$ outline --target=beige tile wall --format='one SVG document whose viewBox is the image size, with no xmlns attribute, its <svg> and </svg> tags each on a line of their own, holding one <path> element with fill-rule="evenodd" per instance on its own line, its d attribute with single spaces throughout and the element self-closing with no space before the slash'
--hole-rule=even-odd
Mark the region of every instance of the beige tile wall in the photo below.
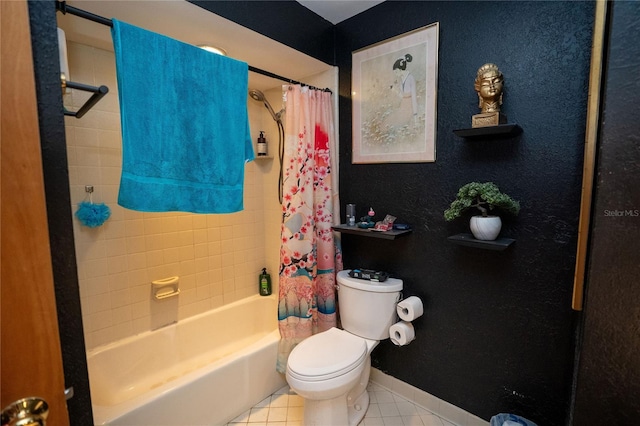
<svg viewBox="0 0 640 426">
<path fill-rule="evenodd" d="M 223 215 L 200 215 L 184 213 L 145 213 L 124 209 L 116 204 L 121 168 L 121 147 L 119 111 L 113 52 L 75 43 L 68 43 L 70 80 L 91 85 L 107 85 L 110 92 L 93 109 L 80 119 L 65 117 L 72 207 L 74 213 L 79 202 L 87 199 L 85 184 L 94 186 L 93 201 L 106 203 L 112 210 L 111 218 L 100 228 L 83 227 L 74 217 L 74 230 L 85 338 L 89 349 L 187 317 L 257 293 L 257 277 L 265 262 L 265 222 L 270 224 L 269 239 L 279 238 L 279 212 L 277 206 L 265 209 L 266 195 L 276 191 L 277 173 L 272 164 L 251 162 L 245 166 L 245 211 Z M 151 281 L 179 275 L 181 294 L 176 298 L 156 302 L 151 296 Z M 249 104 L 252 133 L 258 134 L 262 127 L 263 106 L 254 102 Z M 76 90 L 63 98 L 68 110 L 77 110 L 90 95 Z M 277 251 L 269 265 L 277 285 Z"/>
<path fill-rule="evenodd" d="M 201 215 L 185 213 L 145 213 L 124 209 L 116 204 L 121 168 L 120 120 L 114 57 L 114 52 L 68 41 L 68 55 L 71 81 L 97 86 L 106 85 L 110 92 L 81 119 L 65 117 L 72 209 L 75 213 L 79 201 L 88 200 L 85 185 L 94 186 L 93 201 L 106 203 L 112 210 L 111 218 L 100 228 L 88 228 L 73 219 L 85 338 L 88 350 L 178 320 L 189 317 L 257 293 L 257 277 L 265 265 L 272 276 L 273 292 L 277 295 L 281 210 L 277 195 L 279 167 L 277 156 L 278 128 L 262 104 L 249 99 L 248 107 L 253 143 L 262 129 L 268 141 L 270 158 L 248 163 L 245 167 L 244 212 L 223 215 Z M 151 281 L 169 277 L 179 275 L 181 294 L 176 298 L 158 301 L 152 298 Z M 337 88 L 337 68 L 310 78 L 307 82 L 322 87 Z M 74 90 L 64 96 L 65 107 L 75 112 L 89 97 L 90 93 Z M 275 81 L 273 89 L 264 92 L 276 111 L 283 107 L 280 85 Z"/>
</svg>

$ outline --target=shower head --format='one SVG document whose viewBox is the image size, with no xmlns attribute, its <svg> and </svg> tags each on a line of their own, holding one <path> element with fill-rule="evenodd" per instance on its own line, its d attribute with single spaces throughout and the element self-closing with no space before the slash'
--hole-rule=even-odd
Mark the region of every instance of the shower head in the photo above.
<svg viewBox="0 0 640 426">
<path fill-rule="evenodd" d="M 269 102 L 267 100 L 263 93 L 259 90 L 255 89 L 249 89 L 249 96 L 253 99 L 264 104 L 266 108 L 269 112 L 274 120 L 274 121 L 279 122 L 281 121 L 281 116 L 283 109 L 277 113 L 275 113 Z"/>
<path fill-rule="evenodd" d="M 263 93 L 260 91 L 256 89 L 250 89 L 249 91 L 249 95 L 255 100 L 259 102 L 264 102 L 266 99 Z"/>
</svg>

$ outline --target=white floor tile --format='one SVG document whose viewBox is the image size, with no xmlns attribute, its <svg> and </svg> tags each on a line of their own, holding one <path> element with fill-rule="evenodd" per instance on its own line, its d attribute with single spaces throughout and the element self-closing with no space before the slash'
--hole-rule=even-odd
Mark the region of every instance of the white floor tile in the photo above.
<svg viewBox="0 0 640 426">
<path fill-rule="evenodd" d="M 400 416 L 400 413 L 398 409 L 397 405 L 394 401 L 393 403 L 380 403 L 378 404 L 382 417 L 391 417 Z"/>
<path fill-rule="evenodd" d="M 301 406 L 289 406 L 288 408 L 287 417 L 287 421 L 300 421 L 300 423 L 303 419 L 303 407 Z"/>
<path fill-rule="evenodd" d="M 253 407 L 265 407 L 269 406 L 269 405 L 271 401 L 271 396 L 269 396 L 258 403 Z"/>
<path fill-rule="evenodd" d="M 268 419 L 268 423 L 270 424 L 273 422 L 285 422 L 286 424 L 287 418 L 287 407 L 271 407 L 269 408 Z"/>
<path fill-rule="evenodd" d="M 288 406 L 291 407 L 303 407 L 304 405 L 304 399 L 298 395 L 289 395 L 288 402 Z"/>
<path fill-rule="evenodd" d="M 271 397 L 271 401 L 269 405 L 271 407 L 287 407 L 288 405 L 288 401 L 290 396 L 287 394 L 275 394 Z"/>
<path fill-rule="evenodd" d="M 420 415 L 420 417 L 422 421 L 424 426 L 443 426 L 443 423 L 441 418 L 433 414 L 426 414 L 424 415 Z"/>
<path fill-rule="evenodd" d="M 416 415 L 407 416 L 403 415 L 402 418 L 404 426 L 424 426 L 420 416 Z"/>
<path fill-rule="evenodd" d="M 376 391 L 375 394 L 376 398 L 376 402 L 381 403 L 395 403 L 394 394 L 389 391 L 384 390 L 382 391 Z"/>
<path fill-rule="evenodd" d="M 268 407 L 264 407 L 260 406 L 262 407 L 256 407 L 251 409 L 249 417 L 249 423 L 253 423 L 266 422 L 268 418 L 269 409 Z"/>
<path fill-rule="evenodd" d="M 395 417 L 383 417 L 384 426 L 404 426 L 403 422 L 402 417 L 398 416 L 393 416 Z"/>
<path fill-rule="evenodd" d="M 407 400 L 395 393 L 375 383 L 370 383 L 367 388 L 370 396 L 370 404 L 364 418 L 358 426 L 457 426 L 449 421 L 442 419 L 423 406 Z M 302 426 L 304 414 L 304 399 L 285 386 L 258 403 L 251 409 L 241 414 L 230 422 L 227 426 Z"/>
<path fill-rule="evenodd" d="M 412 403 L 407 401 L 397 401 L 396 405 L 401 416 L 408 416 L 417 415 L 418 413 L 416 406 Z"/>
<path fill-rule="evenodd" d="M 379 407 L 377 403 L 370 403 L 370 404 L 365 415 L 365 418 L 378 418 L 382 417 L 382 416 L 380 412 Z"/>
</svg>

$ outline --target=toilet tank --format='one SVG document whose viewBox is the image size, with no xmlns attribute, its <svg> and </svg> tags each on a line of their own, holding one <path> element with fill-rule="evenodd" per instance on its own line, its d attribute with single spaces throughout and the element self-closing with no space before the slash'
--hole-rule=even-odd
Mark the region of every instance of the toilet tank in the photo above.
<svg viewBox="0 0 640 426">
<path fill-rule="evenodd" d="M 345 270 L 338 273 L 337 280 L 339 286 L 338 297 L 341 323 L 344 330 L 361 337 L 374 340 L 381 340 L 389 338 L 389 327 L 397 321 L 396 305 L 400 299 L 403 282 L 399 279 L 389 278 L 383 282 L 370 281 L 349 277 L 349 270 Z"/>
</svg>

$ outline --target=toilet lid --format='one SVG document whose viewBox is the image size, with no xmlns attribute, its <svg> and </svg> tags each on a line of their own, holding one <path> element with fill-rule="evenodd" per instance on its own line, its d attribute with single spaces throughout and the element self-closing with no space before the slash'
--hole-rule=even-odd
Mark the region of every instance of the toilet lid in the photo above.
<svg viewBox="0 0 640 426">
<path fill-rule="evenodd" d="M 330 379 L 344 374 L 352 370 L 360 364 L 367 357 L 367 346 L 364 339 L 336 328 L 331 329 L 307 338 L 294 348 L 288 358 L 287 369 L 290 375 L 304 381 L 318 381 Z"/>
</svg>

